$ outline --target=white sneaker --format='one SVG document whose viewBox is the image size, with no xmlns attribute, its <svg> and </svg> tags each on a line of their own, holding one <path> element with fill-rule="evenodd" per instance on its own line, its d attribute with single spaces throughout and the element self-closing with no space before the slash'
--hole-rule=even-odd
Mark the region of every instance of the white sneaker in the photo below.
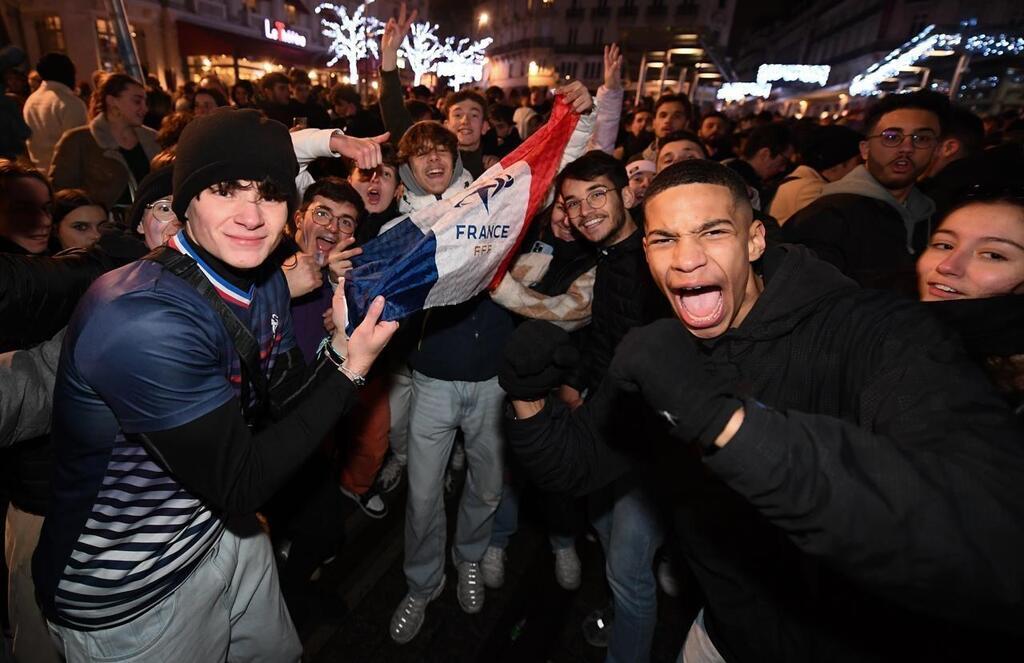
<svg viewBox="0 0 1024 663">
<path fill-rule="evenodd" d="M 399 644 L 404 644 L 410 641 L 417 635 L 423 624 L 425 617 L 425 611 L 428 604 L 440 596 L 444 588 L 445 580 L 444 577 L 431 595 L 427 597 L 416 597 L 408 593 L 397 607 L 391 620 L 389 632 L 392 639 Z"/>
<path fill-rule="evenodd" d="M 392 454 L 385 463 L 378 474 L 377 483 L 381 491 L 385 493 L 390 492 L 400 484 L 403 472 L 405 468 L 405 463 Z"/>
<path fill-rule="evenodd" d="M 471 614 L 479 613 L 483 607 L 485 596 L 485 591 L 480 572 L 480 564 L 475 562 L 462 562 L 457 565 L 458 575 L 457 599 L 464 612 Z"/>
<path fill-rule="evenodd" d="M 557 582 L 563 589 L 570 590 L 575 590 L 579 588 L 581 584 L 581 564 L 574 546 L 554 550 L 555 560 L 555 574 Z"/>
<path fill-rule="evenodd" d="M 484 584 L 487 588 L 496 589 L 503 586 L 505 578 L 505 564 L 506 554 L 504 549 L 492 546 L 488 546 L 480 563 L 480 567 Z"/>
</svg>

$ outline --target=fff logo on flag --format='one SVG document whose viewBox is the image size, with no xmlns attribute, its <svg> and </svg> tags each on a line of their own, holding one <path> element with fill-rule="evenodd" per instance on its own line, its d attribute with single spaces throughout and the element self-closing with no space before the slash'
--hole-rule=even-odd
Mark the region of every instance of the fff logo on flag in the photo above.
<svg viewBox="0 0 1024 663">
<path fill-rule="evenodd" d="M 454 203 L 453 208 L 468 208 L 482 206 L 486 215 L 485 220 L 489 220 L 490 209 L 489 205 L 501 192 L 509 190 L 515 183 L 515 178 L 510 174 L 502 173 L 495 178 L 481 183 L 468 191 L 458 200 Z M 493 240 L 510 239 L 510 226 L 506 223 L 485 223 L 459 223 L 455 225 L 455 239 L 460 240 Z"/>
</svg>

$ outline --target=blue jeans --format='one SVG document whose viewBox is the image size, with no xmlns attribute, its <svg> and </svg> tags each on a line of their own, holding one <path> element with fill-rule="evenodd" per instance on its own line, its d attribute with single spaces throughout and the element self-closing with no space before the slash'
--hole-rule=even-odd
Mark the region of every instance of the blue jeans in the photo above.
<svg viewBox="0 0 1024 663">
<path fill-rule="evenodd" d="M 663 532 L 654 503 L 631 474 L 617 480 L 610 486 L 592 495 L 590 499 L 591 521 L 605 550 L 607 579 L 613 595 L 614 613 L 606 663 L 635 663 L 649 660 L 657 614 L 657 584 L 653 569 L 653 558 L 663 539 Z"/>
</svg>

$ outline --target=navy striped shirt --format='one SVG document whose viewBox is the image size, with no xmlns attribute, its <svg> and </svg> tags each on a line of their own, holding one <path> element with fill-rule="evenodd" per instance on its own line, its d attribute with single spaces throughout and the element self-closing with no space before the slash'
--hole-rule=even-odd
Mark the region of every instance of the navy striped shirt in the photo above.
<svg viewBox="0 0 1024 663">
<path fill-rule="evenodd" d="M 55 388 L 52 436 L 55 446 L 54 501 L 43 527 L 33 566 L 36 588 L 48 619 L 79 630 L 103 629 L 127 623 L 159 602 L 182 583 L 208 553 L 223 531 L 223 519 L 167 473 L 132 435 L 176 428 L 199 418 L 239 395 L 240 363 L 233 344 L 217 314 L 192 287 L 153 262 L 142 260 L 100 277 L 83 298 L 69 324 Z M 279 270 L 243 293 L 205 267 L 204 272 L 242 322 L 248 326 L 260 344 L 263 366 L 269 376 L 276 357 L 294 347 L 287 286 Z M 182 233 L 169 245 L 193 254 Z"/>
</svg>

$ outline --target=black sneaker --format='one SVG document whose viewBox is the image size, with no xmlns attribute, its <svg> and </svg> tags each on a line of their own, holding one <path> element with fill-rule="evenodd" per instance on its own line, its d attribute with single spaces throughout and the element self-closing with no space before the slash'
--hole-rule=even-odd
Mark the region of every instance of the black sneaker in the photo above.
<svg viewBox="0 0 1024 663">
<path fill-rule="evenodd" d="M 387 505 L 376 490 L 372 488 L 365 493 L 361 495 L 356 494 L 339 485 L 342 494 L 356 502 L 364 513 L 368 516 L 375 519 L 381 519 L 387 516 L 388 512 Z"/>
</svg>

